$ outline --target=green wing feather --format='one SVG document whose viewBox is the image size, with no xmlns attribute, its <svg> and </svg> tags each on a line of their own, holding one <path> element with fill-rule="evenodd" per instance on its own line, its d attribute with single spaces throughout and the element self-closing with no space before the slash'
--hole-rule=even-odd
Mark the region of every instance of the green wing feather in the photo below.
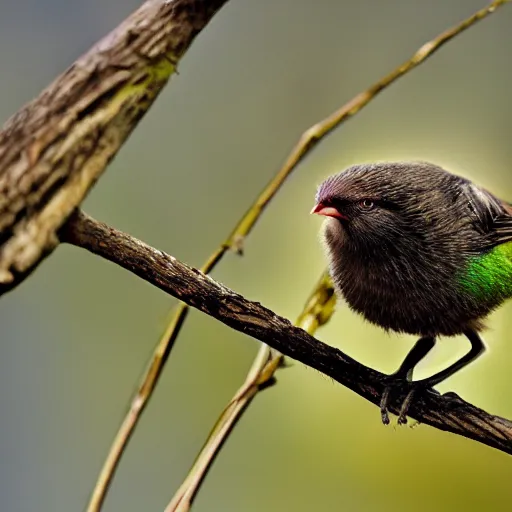
<svg viewBox="0 0 512 512">
<path fill-rule="evenodd" d="M 461 282 L 466 290 L 479 299 L 500 301 L 512 297 L 512 206 L 508 203 L 500 200 L 487 191 L 469 182 L 464 191 L 468 198 L 468 204 L 475 218 L 475 226 L 482 234 L 482 244 L 475 253 L 469 257 L 468 264 L 461 277 Z"/>
</svg>

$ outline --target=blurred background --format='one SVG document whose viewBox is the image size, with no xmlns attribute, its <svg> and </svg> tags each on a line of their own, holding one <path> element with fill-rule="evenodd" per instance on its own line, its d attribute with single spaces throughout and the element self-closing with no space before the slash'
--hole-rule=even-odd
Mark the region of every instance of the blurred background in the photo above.
<svg viewBox="0 0 512 512">
<path fill-rule="evenodd" d="M 420 45 L 484 5 L 486 0 L 315 0 L 231 0 L 199 37 L 180 65 L 180 70 L 84 203 L 87 212 L 197 267 L 220 242 L 277 169 L 302 132 L 409 57 Z M 18 289 L 1 299 L 2 353 L 0 360 L 0 493 L 3 511 L 78 511 L 84 508 L 106 454 L 148 360 L 177 302 L 129 273 L 74 247 L 61 247 Z M 196 501 L 197 512 L 348 510 L 352 511 L 509 510 L 511 458 L 486 446 L 423 426 L 413 429 L 381 426 L 378 409 L 317 372 L 296 363 L 278 374 L 278 385 L 258 396 L 225 446 Z M 511 85 L 512 9 L 510 5 L 454 40 L 427 62 L 381 95 L 376 101 L 323 142 L 294 174 L 270 207 L 246 243 L 246 257 L 228 256 L 213 276 L 237 291 L 294 320 L 325 265 L 318 235 L 320 220 L 309 215 L 317 184 L 326 176 L 356 162 L 399 159 L 427 159 L 471 178 L 507 199 L 512 199 Z M 151 403 L 130 444 L 105 505 L 105 511 L 161 511 L 180 484 L 223 406 L 241 383 L 258 348 L 258 343 L 194 311 L 190 316 Z M 140 4 L 139 0 L 3 0 L 0 21 L 0 119 L 6 119 Z M 441 386 L 495 414 L 511 418 L 512 303 L 493 314 L 486 337 L 490 349 L 486 356 Z M 366 364 L 385 372 L 393 372 L 415 340 L 411 337 L 385 334 L 364 322 L 341 304 L 332 321 L 317 336 Z M 468 348 L 464 339 L 442 339 L 416 376 L 424 377 L 447 365 Z"/>
</svg>

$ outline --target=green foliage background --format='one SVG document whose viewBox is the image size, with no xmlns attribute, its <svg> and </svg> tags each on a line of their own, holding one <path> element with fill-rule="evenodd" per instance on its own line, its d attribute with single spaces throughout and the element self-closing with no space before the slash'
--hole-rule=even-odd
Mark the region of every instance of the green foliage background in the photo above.
<svg viewBox="0 0 512 512">
<path fill-rule="evenodd" d="M 193 265 L 200 265 L 278 168 L 301 132 L 404 60 L 423 43 L 483 5 L 485 0 L 342 0 L 231 0 L 194 44 L 173 80 L 84 204 L 87 212 Z M 0 364 L 0 493 L 3 511 L 81 511 L 139 378 L 168 319 L 173 300 L 123 270 L 75 248 L 62 247 L 19 289 L 1 299 L 2 342 Z M 475 443 L 423 426 L 413 429 L 380 426 L 378 409 L 314 371 L 296 364 L 278 374 L 278 385 L 257 398 L 223 450 L 199 496 L 195 510 L 204 511 L 417 510 L 509 510 L 511 457 Z M 512 6 L 505 8 L 444 47 L 432 60 L 393 86 L 363 112 L 323 142 L 290 179 L 248 240 L 244 259 L 229 254 L 214 277 L 293 320 L 325 265 L 318 239 L 319 219 L 309 216 L 317 183 L 329 174 L 356 162 L 391 159 L 428 159 L 473 179 L 504 197 L 512 198 L 511 101 Z M 130 445 L 105 506 L 105 511 L 161 511 L 180 483 L 223 406 L 241 382 L 257 349 L 257 343 L 193 311 L 151 404 Z M 6 119 L 139 4 L 136 0 L 4 0 L 0 20 L 0 118 Z M 482 360 L 438 388 L 453 391 L 491 412 L 512 418 L 510 391 L 512 310 L 510 304 L 492 316 L 486 338 L 491 350 Z M 382 334 L 340 305 L 334 319 L 318 336 L 363 362 L 386 372 L 393 371 L 414 340 L 410 337 Z M 467 349 L 463 339 L 443 339 L 417 376 L 431 374 Z"/>
</svg>

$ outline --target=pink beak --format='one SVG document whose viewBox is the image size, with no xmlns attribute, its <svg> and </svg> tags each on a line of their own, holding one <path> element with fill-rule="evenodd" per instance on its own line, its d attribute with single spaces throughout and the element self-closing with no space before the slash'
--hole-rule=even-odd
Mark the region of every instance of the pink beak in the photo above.
<svg viewBox="0 0 512 512">
<path fill-rule="evenodd" d="M 318 203 L 310 212 L 312 214 L 317 214 L 323 216 L 336 218 L 340 219 L 347 220 L 347 217 L 340 213 L 336 208 L 323 205 L 322 203 Z"/>
</svg>

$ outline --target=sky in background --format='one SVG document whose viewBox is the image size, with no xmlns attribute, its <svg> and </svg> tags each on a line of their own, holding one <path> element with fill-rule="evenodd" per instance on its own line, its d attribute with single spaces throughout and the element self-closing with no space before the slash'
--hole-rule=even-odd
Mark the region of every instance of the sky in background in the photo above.
<svg viewBox="0 0 512 512">
<path fill-rule="evenodd" d="M 175 76 L 84 203 L 86 212 L 198 267 L 229 232 L 251 201 L 277 170 L 302 132 L 406 59 L 425 42 L 485 4 L 485 0 L 231 0 L 193 44 Z M 0 366 L 0 495 L 2 512 L 83 510 L 114 435 L 176 301 L 120 268 L 78 249 L 66 246 L 58 249 L 24 284 L 1 299 L 2 336 Z M 296 363 L 278 374 L 278 384 L 257 398 L 226 444 L 197 499 L 196 512 L 348 510 L 352 511 L 509 510 L 511 458 L 487 447 L 422 425 L 415 429 L 382 427 L 377 408 L 315 371 Z M 507 6 L 444 47 L 429 61 L 383 93 L 377 100 L 320 144 L 291 177 L 248 239 L 244 258 L 229 254 L 213 275 L 216 279 L 294 320 L 326 264 L 318 241 L 319 219 L 309 215 L 318 183 L 330 174 L 357 162 L 402 159 L 427 159 L 475 180 L 505 198 L 512 198 L 511 158 L 512 6 Z M 162 510 L 180 484 L 220 411 L 241 383 L 259 346 L 255 341 L 193 311 L 151 402 L 123 460 L 103 510 L 130 512 Z M 140 4 L 134 0 L 3 0 L 0 21 L 0 118 L 5 120 Z M 486 337 L 490 350 L 479 362 L 439 386 L 440 391 L 452 390 L 490 412 L 511 418 L 511 304 L 493 314 Z M 332 321 L 317 336 L 368 365 L 388 373 L 395 370 L 415 338 L 384 333 L 367 324 L 341 304 Z M 463 339 L 442 339 L 416 376 L 424 377 L 445 366 L 468 349 Z"/>
</svg>

